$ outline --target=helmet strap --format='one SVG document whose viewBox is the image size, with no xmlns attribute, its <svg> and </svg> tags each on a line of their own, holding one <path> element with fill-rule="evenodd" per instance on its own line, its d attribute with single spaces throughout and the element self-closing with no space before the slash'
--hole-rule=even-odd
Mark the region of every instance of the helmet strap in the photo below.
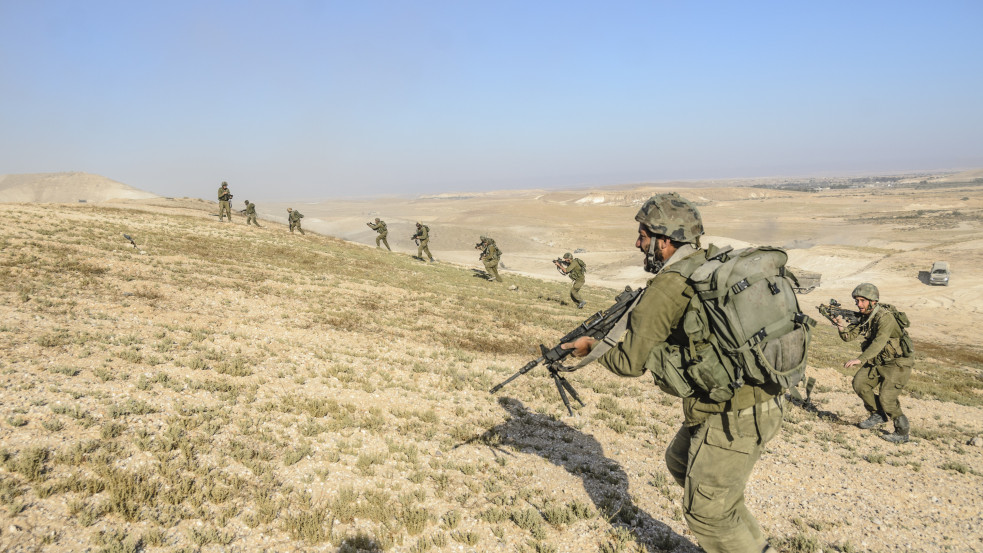
<svg viewBox="0 0 983 553">
<path fill-rule="evenodd" d="M 649 246 L 645 256 L 644 270 L 649 273 L 656 274 L 660 272 L 664 265 L 664 261 L 660 261 L 655 258 L 656 244 L 657 240 L 655 236 L 651 236 Z"/>
</svg>

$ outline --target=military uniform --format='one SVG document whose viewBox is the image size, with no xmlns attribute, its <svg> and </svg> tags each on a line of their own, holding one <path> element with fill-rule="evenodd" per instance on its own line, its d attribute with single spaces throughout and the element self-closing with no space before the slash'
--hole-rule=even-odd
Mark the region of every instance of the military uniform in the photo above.
<svg viewBox="0 0 983 553">
<path fill-rule="evenodd" d="M 573 282 L 570 292 L 570 298 L 574 301 L 578 308 L 583 308 L 585 302 L 580 295 L 579 292 L 585 282 L 586 267 L 583 261 L 578 258 L 574 258 L 572 254 L 566 253 L 562 258 L 569 261 L 564 268 L 557 264 L 562 272 L 568 276 Z"/>
<path fill-rule="evenodd" d="M 388 243 L 387 238 L 388 232 L 386 223 L 377 217 L 375 220 L 375 224 L 371 223 L 367 223 L 367 225 L 378 233 L 376 240 L 376 247 L 380 249 L 380 242 L 386 246 L 387 250 L 392 251 Z"/>
<path fill-rule="evenodd" d="M 218 197 L 220 209 L 219 212 L 219 222 L 223 221 L 223 216 L 228 216 L 228 222 L 232 221 L 231 207 L 230 202 L 232 198 L 232 195 L 226 182 L 223 182 L 218 190 Z"/>
<path fill-rule="evenodd" d="M 724 402 L 715 402 L 699 395 L 683 399 L 684 422 L 666 451 L 665 458 L 668 469 L 678 484 L 684 487 L 683 504 L 685 519 L 702 547 L 709 552 L 727 551 L 758 553 L 768 544 L 755 520 L 744 504 L 744 491 L 750 474 L 766 443 L 778 433 L 783 417 L 783 402 L 779 385 L 755 386 L 746 384 L 737 389 L 733 398 Z M 622 341 L 602 356 L 598 361 L 609 370 L 621 376 L 640 376 L 646 371 L 645 364 L 652 349 L 664 343 L 685 347 L 689 344 L 681 323 L 694 291 L 681 274 L 666 269 L 652 279 L 629 317 L 628 329 Z M 689 245 L 679 249 L 665 264 L 666 268 L 690 256 L 703 256 L 705 251 Z"/>
<path fill-rule="evenodd" d="M 429 241 L 429 227 L 418 222 L 416 225 L 417 231 L 411 238 L 412 239 L 417 240 L 418 250 L 417 257 L 422 260 L 425 252 L 430 262 L 434 262 L 434 259 L 428 247 Z"/>
<path fill-rule="evenodd" d="M 301 227 L 301 220 L 304 216 L 300 212 L 296 210 L 292 210 L 292 208 L 288 208 L 288 215 L 289 229 L 292 234 L 296 228 L 302 235 L 306 233 L 304 231 Z"/>
<path fill-rule="evenodd" d="M 503 282 L 498 272 L 498 266 L 500 262 L 501 252 L 493 239 L 482 237 L 483 250 L 478 259 L 484 264 L 486 272 L 489 276 L 489 280 L 494 280 L 497 282 Z"/>
<path fill-rule="evenodd" d="M 882 414 L 896 423 L 904 415 L 899 402 L 899 397 L 910 377 L 914 362 L 909 358 L 902 357 L 901 340 L 903 331 L 892 313 L 887 309 L 875 304 L 871 312 L 859 322 L 839 331 L 840 338 L 847 342 L 863 337 L 861 354 L 857 359 L 863 364 L 853 378 L 853 388 L 863 402 L 866 410 L 872 415 Z M 906 416 L 903 423 L 907 426 Z"/>
<path fill-rule="evenodd" d="M 247 220 L 246 225 L 253 224 L 259 227 L 255 205 L 247 200 L 245 202 L 246 206 L 245 213 Z"/>
<path fill-rule="evenodd" d="M 748 479 L 767 442 L 776 435 L 782 422 L 784 405 L 781 387 L 777 384 L 761 385 L 744 384 L 735 390 L 733 397 L 726 401 L 715 401 L 703 392 L 681 399 L 684 421 L 666 451 L 665 460 L 670 473 L 683 488 L 683 513 L 689 527 L 707 553 L 761 553 L 770 547 L 754 518 L 745 506 L 744 493 Z M 689 342 L 682 324 L 688 309 L 700 309 L 698 302 L 690 302 L 695 292 L 683 273 L 693 264 L 706 262 L 706 250 L 699 248 L 699 237 L 704 234 L 702 220 L 695 206 L 675 193 L 653 195 L 634 217 L 639 224 L 636 246 L 645 255 L 644 268 L 657 276 L 650 280 L 628 316 L 627 329 L 617 344 L 584 336 L 564 346 L 574 348 L 576 356 L 583 357 L 596 347 L 610 347 L 609 351 L 597 350 L 591 355 L 600 354 L 599 363 L 619 376 L 640 376 L 648 370 L 647 363 L 664 349 L 688 347 Z"/>
</svg>

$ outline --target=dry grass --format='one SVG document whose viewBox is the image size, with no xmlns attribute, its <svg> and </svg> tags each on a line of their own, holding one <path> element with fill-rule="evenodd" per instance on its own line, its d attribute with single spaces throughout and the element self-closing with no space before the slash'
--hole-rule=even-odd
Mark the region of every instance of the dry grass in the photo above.
<svg viewBox="0 0 983 553">
<path fill-rule="evenodd" d="M 677 504 L 680 495 L 657 460 L 678 423 L 678 406 L 645 381 L 623 381 L 596 369 L 569 376 L 587 403 L 570 419 L 542 369 L 535 370 L 492 397 L 486 391 L 538 354 L 538 343 L 551 343 L 589 314 L 542 298 L 558 296 L 557 284 L 515 276 L 517 292 L 476 279 L 466 269 L 444 264 L 424 265 L 410 258 L 315 235 L 292 236 L 279 229 L 221 225 L 202 216 L 180 216 L 86 206 L 7 206 L 0 206 L 5 223 L 0 233 L 0 400 L 6 409 L 0 467 L 0 528 L 21 527 L 20 534 L 0 533 L 0 551 L 43 544 L 43 551 L 283 550 L 394 551 L 692 551 Z M 958 376 L 961 385 L 946 391 L 919 381 L 914 393 L 980 406 L 980 382 Z M 819 332 L 813 364 L 836 366 L 854 345 L 840 345 Z M 957 352 L 931 352 L 952 380 L 966 370 Z M 938 471 L 978 479 L 976 468 L 961 457 Z M 584 290 L 591 305 L 606 305 L 617 292 L 590 286 Z M 123 232 L 138 237 L 140 251 L 121 239 Z M 961 438 L 966 431 L 951 427 L 942 440 Z M 820 422 L 806 413 L 793 427 Z"/>
</svg>

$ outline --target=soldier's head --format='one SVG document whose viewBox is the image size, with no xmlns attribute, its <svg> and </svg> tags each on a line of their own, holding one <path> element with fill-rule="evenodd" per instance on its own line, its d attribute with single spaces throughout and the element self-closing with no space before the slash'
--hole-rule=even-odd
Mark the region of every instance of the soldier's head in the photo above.
<svg viewBox="0 0 983 553">
<path fill-rule="evenodd" d="M 287 208 L 288 213 L 292 212 L 292 208 Z"/>
<path fill-rule="evenodd" d="M 381 219 L 377 217 L 374 221 L 377 223 L 378 223 L 382 220 Z"/>
<path fill-rule="evenodd" d="M 563 255 L 563 259 L 566 260 L 572 260 L 573 257 L 571 253 L 568 252 Z"/>
<path fill-rule="evenodd" d="M 422 226 L 423 225 L 419 222 L 416 222 L 416 226 L 417 228 L 421 228 Z"/>
<path fill-rule="evenodd" d="M 228 187 L 227 182 L 223 181 L 221 184 L 222 187 Z"/>
<path fill-rule="evenodd" d="M 879 292 L 876 286 L 871 283 L 862 283 L 853 290 L 852 295 L 858 308 L 862 314 L 866 314 L 870 312 L 875 304 L 879 301 Z"/>
<path fill-rule="evenodd" d="M 244 203 L 248 205 L 249 203 L 248 199 L 247 201 L 246 199 Z"/>
<path fill-rule="evenodd" d="M 672 192 L 653 196 L 646 201 L 635 216 L 635 220 L 639 222 L 637 246 L 645 255 L 645 270 L 656 274 L 673 253 L 685 243 L 700 247 L 699 237 L 704 234 L 702 219 L 696 206 L 676 193 Z"/>
</svg>

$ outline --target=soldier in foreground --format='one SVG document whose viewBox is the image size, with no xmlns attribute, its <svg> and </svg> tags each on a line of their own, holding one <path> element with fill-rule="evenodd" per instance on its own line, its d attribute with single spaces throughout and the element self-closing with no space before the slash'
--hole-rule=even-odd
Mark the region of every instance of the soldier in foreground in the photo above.
<svg viewBox="0 0 983 553">
<path fill-rule="evenodd" d="M 228 216 L 228 222 L 232 222 L 231 206 L 230 202 L 233 196 L 228 187 L 227 182 L 223 181 L 218 191 L 218 197 L 220 210 L 219 213 L 219 221 L 223 222 L 223 216 Z"/>
<path fill-rule="evenodd" d="M 245 204 L 246 206 L 245 210 L 246 222 L 247 226 L 250 224 L 254 224 L 255 226 L 260 227 L 257 220 L 257 216 L 255 204 L 245 200 Z"/>
<path fill-rule="evenodd" d="M 678 484 L 684 487 L 682 502 L 685 519 L 703 549 L 710 553 L 723 552 L 758 553 L 773 551 L 744 502 L 745 487 L 754 466 L 765 446 L 778 433 L 783 417 L 782 389 L 778 384 L 755 385 L 746 383 L 735 390 L 732 399 L 718 403 L 699 391 L 682 400 L 684 422 L 666 451 L 665 458 L 669 471 Z M 699 238 L 704 232 L 701 216 L 693 204 L 674 193 L 652 196 L 634 217 L 639 222 L 636 246 L 643 254 L 645 271 L 655 273 L 629 316 L 628 328 L 621 341 L 610 348 L 598 361 L 616 375 L 636 377 L 646 372 L 650 352 L 657 348 L 686 347 L 687 340 L 682 321 L 695 291 L 680 271 L 688 265 L 705 263 L 705 251 L 700 247 Z M 588 335 L 566 345 L 578 357 L 586 356 L 598 341 Z"/>
<path fill-rule="evenodd" d="M 288 215 L 289 229 L 292 234 L 296 228 L 303 236 L 305 233 L 301 226 L 301 220 L 304 216 L 298 211 L 287 208 Z"/>
<path fill-rule="evenodd" d="M 379 218 L 375 218 L 374 224 L 370 222 L 366 223 L 371 229 L 375 230 L 378 234 L 376 238 L 376 247 L 381 249 L 380 242 L 384 244 L 387 250 L 392 251 L 388 243 L 387 238 L 388 232 L 386 223 Z"/>
<path fill-rule="evenodd" d="M 566 252 L 561 259 L 554 260 L 554 264 L 561 273 L 568 276 L 573 282 L 570 292 L 570 297 L 580 310 L 587 304 L 578 293 L 585 282 L 586 264 L 578 258 L 574 258 L 571 253 Z"/>
<path fill-rule="evenodd" d="M 494 239 L 481 235 L 479 244 L 476 244 L 476 249 L 482 249 L 479 259 L 483 264 L 488 275 L 488 280 L 493 280 L 497 282 L 503 282 L 498 272 L 498 267 L 501 257 L 501 251 L 495 243 Z"/>
<path fill-rule="evenodd" d="M 422 261 L 424 252 L 428 256 L 430 263 L 435 261 L 428 247 L 430 237 L 429 236 L 429 227 L 417 221 L 416 226 L 416 233 L 411 238 L 418 244 L 418 252 L 416 257 Z"/>
<path fill-rule="evenodd" d="M 861 316 L 860 322 L 849 325 L 841 315 L 834 323 L 842 340 L 848 342 L 863 336 L 862 349 L 860 356 L 845 363 L 844 368 L 860 367 L 853 379 L 853 388 L 861 399 L 869 416 L 857 425 L 864 430 L 885 424 L 889 419 L 894 421 L 894 433 L 881 436 L 885 440 L 896 443 L 903 443 L 909 440 L 910 423 L 900 407 L 899 398 L 911 375 L 913 361 L 904 355 L 901 342 L 904 337 L 904 331 L 891 309 L 879 305 L 879 292 L 876 286 L 870 283 L 862 283 L 851 292 Z"/>
</svg>

